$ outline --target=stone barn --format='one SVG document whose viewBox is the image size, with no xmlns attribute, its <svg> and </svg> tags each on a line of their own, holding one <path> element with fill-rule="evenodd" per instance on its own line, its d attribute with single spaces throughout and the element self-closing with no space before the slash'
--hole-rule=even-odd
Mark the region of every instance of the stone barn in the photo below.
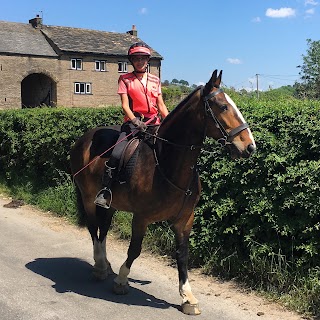
<svg viewBox="0 0 320 320">
<path fill-rule="evenodd" d="M 19 108 L 29 108 L 44 105 L 49 106 L 82 107 L 120 105 L 120 100 L 117 94 L 117 82 L 120 74 L 132 71 L 132 68 L 127 58 L 127 49 L 134 43 L 140 41 L 135 26 L 129 31 L 125 33 L 120 33 L 100 31 L 58 26 L 43 25 L 42 19 L 38 16 L 25 23 L 20 23 L 0 21 L 0 109 Z M 152 49 L 152 58 L 148 66 L 150 72 L 161 77 L 161 66 L 162 56 Z"/>
</svg>

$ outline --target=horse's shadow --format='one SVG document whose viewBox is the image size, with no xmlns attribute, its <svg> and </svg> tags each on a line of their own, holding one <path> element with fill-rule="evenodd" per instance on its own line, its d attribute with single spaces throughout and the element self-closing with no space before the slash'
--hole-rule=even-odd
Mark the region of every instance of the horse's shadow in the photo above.
<svg viewBox="0 0 320 320">
<path fill-rule="evenodd" d="M 54 282 L 53 288 L 59 293 L 73 292 L 80 295 L 104 300 L 120 304 L 131 305 L 146 306 L 155 308 L 166 309 L 172 307 L 180 310 L 180 306 L 169 303 L 134 287 L 130 287 L 130 292 L 126 295 L 117 295 L 112 292 L 111 288 L 112 288 L 114 276 L 110 276 L 104 281 L 97 281 L 93 279 L 92 272 L 92 266 L 88 263 L 80 259 L 64 257 L 59 258 L 38 258 L 35 260 L 26 264 L 26 268 Z M 151 282 L 134 279 L 129 279 L 129 281 L 142 285 L 146 285 Z"/>
</svg>

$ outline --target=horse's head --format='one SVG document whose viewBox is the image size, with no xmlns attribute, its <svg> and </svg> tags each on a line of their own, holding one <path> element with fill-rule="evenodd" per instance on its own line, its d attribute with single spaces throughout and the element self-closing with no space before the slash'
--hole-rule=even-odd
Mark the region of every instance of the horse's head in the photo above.
<svg viewBox="0 0 320 320">
<path fill-rule="evenodd" d="M 213 73 L 211 78 L 202 90 L 202 98 L 205 110 L 207 126 L 207 136 L 214 138 L 230 151 L 232 158 L 248 157 L 256 150 L 256 145 L 250 129 L 236 105 L 232 100 L 220 87 L 222 71 L 217 76 L 217 69 Z"/>
</svg>

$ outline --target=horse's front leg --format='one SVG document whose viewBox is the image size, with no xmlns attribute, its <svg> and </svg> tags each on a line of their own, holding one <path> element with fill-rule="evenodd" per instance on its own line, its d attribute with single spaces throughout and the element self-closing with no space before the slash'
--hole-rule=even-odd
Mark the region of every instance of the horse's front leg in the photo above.
<svg viewBox="0 0 320 320">
<path fill-rule="evenodd" d="M 148 225 L 145 221 L 141 220 L 137 221 L 138 219 L 134 216 L 132 223 L 132 234 L 130 244 L 128 249 L 127 258 L 121 267 L 119 271 L 119 275 L 114 279 L 114 284 L 113 291 L 117 294 L 127 294 L 129 291 L 128 277 L 132 264 L 136 258 L 140 255 L 141 251 L 142 243 Z"/>
<path fill-rule="evenodd" d="M 175 234 L 176 240 L 176 257 L 178 269 L 179 279 L 179 291 L 182 298 L 182 312 L 186 314 L 193 315 L 199 315 L 201 312 L 199 308 L 198 301 L 194 296 L 192 292 L 190 284 L 188 278 L 188 254 L 189 240 L 190 232 L 193 224 L 194 216 L 193 211 L 188 221 L 184 221 L 184 219 L 178 220 L 173 226 L 173 230 Z"/>
</svg>

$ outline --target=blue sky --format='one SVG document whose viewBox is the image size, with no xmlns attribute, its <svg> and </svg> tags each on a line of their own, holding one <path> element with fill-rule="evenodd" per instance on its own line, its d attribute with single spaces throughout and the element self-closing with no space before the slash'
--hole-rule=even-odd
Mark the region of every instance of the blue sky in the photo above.
<svg viewBox="0 0 320 320">
<path fill-rule="evenodd" d="M 43 16 L 44 24 L 119 32 L 131 30 L 132 25 L 136 25 L 138 36 L 161 54 L 164 58 L 162 65 L 162 80 L 185 80 L 192 84 L 200 84 L 206 82 L 214 69 L 223 70 L 223 84 L 239 89 L 256 89 L 257 73 L 259 82 L 259 89 L 264 90 L 285 85 L 292 85 L 299 78 L 297 66 L 302 64 L 302 56 L 307 53 L 307 39 L 320 40 L 320 0 L 246 0 L 242 1 L 236 0 L 200 0 L 196 1 L 162 0 L 83 1 L 66 1 L 14 0 L 0 2 L 0 20 L 26 23 L 37 14 Z"/>
</svg>

